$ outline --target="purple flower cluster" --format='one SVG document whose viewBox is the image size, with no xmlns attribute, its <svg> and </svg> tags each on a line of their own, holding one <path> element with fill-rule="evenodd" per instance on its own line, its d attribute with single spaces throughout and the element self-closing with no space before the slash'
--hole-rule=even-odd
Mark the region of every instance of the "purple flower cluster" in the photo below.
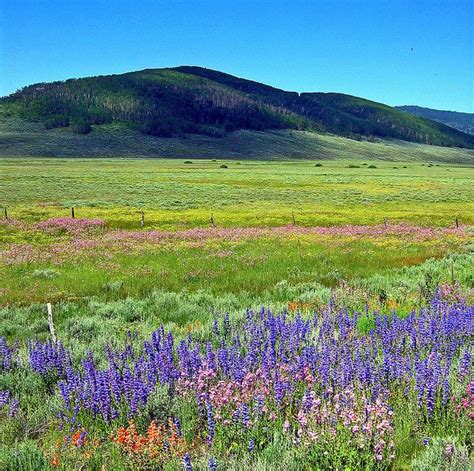
<svg viewBox="0 0 474 471">
<path fill-rule="evenodd" d="M 71 360 L 70 353 L 66 350 L 61 342 L 55 343 L 49 340 L 44 343 L 36 340 L 28 342 L 28 349 L 30 365 L 33 371 L 42 375 L 55 374 L 59 377 L 63 377 L 68 367 L 71 368 Z"/>
<path fill-rule="evenodd" d="M 15 342 L 14 346 L 10 347 L 7 343 L 5 337 L 0 337 L 0 373 L 10 370 L 16 366 L 18 362 L 17 354 L 18 346 L 18 342 Z M 18 398 L 12 398 L 9 390 L 0 390 L 0 409 L 1 409 L 8 405 L 9 407 L 9 416 L 14 417 L 17 415 L 19 407 L 19 402 Z"/>
<path fill-rule="evenodd" d="M 462 377 L 468 377 L 471 369 L 470 357 L 464 353 L 458 368 L 459 353 L 474 333 L 473 306 L 445 304 L 435 299 L 431 305 L 403 318 L 391 317 L 377 313 L 373 314 L 374 328 L 367 334 L 360 334 L 357 323 L 368 313 L 333 312 L 329 309 L 306 320 L 297 315 L 293 320 L 286 312 L 276 315 L 268 311 L 248 312 L 245 324 L 240 330 L 230 325 L 225 318 L 212 343 L 201 344 L 190 337 L 178 342 L 162 328 L 152 334 L 151 339 L 140 345 L 129 342 L 123 350 L 107 348 L 107 368 L 98 368 L 91 352 L 78 369 L 71 368 L 70 357 L 61 344 L 33 342 L 29 345 L 31 367 L 43 375 L 52 370 L 63 378 L 59 385 L 67 409 L 87 411 L 108 421 L 117 417 L 120 408 L 125 408 L 130 418 L 146 405 L 158 385 L 166 387 L 171 395 L 194 395 L 208 423 L 208 435 L 211 442 L 220 408 L 232 402 L 243 428 L 250 427 L 253 409 L 261 411 L 269 398 L 281 407 L 293 400 L 297 391 L 304 408 L 310 410 L 314 394 L 322 394 L 330 388 L 343 391 L 351 387 L 365 389 L 374 401 L 397 384 L 416 391 L 420 405 L 429 417 L 440 399 L 444 402 L 449 398 L 449 379 L 455 370 L 462 369 Z M 256 404 L 251 412 L 249 404 Z"/>
<path fill-rule="evenodd" d="M 335 309 L 331 303 L 322 311 L 308 318 L 283 312 L 274 314 L 270 310 L 248 311 L 241 324 L 230 323 L 228 315 L 214 319 L 210 341 L 205 342 L 194 340 L 191 335 L 179 341 L 161 327 L 142 343 L 130 334 L 124 348 L 107 347 L 104 366 L 100 366 L 91 352 L 76 366 L 72 365 L 70 353 L 59 343 L 33 341 L 28 346 L 31 369 L 44 376 L 56 378 L 64 404 L 61 416 L 75 426 L 83 414 L 108 423 L 118 418 L 132 417 L 143 412 L 158 389 L 167 391 L 171 399 L 195 400 L 202 422 L 208 424 L 201 434 L 210 447 L 230 430 L 246 437 L 248 451 L 258 447 L 254 431 L 263 421 L 278 421 L 284 433 L 292 434 L 294 443 L 302 445 L 323 441 L 330 442 L 342 429 L 348 432 L 355 447 L 369 448 L 377 461 L 393 456 L 393 412 L 390 402 L 394 392 L 399 391 L 416 401 L 426 421 L 430 421 L 439 411 L 455 408 L 451 389 L 464 389 L 472 377 L 472 340 L 474 332 L 474 305 L 446 303 L 435 296 L 430 305 L 404 317 L 373 312 L 351 312 Z M 8 346 L 0 341 L 0 363 L 11 364 Z M 363 331 L 360 325 L 372 327 Z"/>
<path fill-rule="evenodd" d="M 9 370 L 13 367 L 16 362 L 16 353 L 18 349 L 17 341 L 14 345 L 15 346 L 11 347 L 7 344 L 5 337 L 0 337 L 0 372 L 4 371 Z"/>
<path fill-rule="evenodd" d="M 5 391 L 0 391 L 0 408 L 4 407 L 9 402 L 10 398 L 10 394 L 9 390 L 3 390 Z"/>
<path fill-rule="evenodd" d="M 19 402 L 18 398 L 12 398 L 9 390 L 0 390 L 0 412 L 4 407 L 9 406 L 8 410 L 8 414 L 10 417 L 14 417 L 17 415 L 19 408 Z"/>
</svg>

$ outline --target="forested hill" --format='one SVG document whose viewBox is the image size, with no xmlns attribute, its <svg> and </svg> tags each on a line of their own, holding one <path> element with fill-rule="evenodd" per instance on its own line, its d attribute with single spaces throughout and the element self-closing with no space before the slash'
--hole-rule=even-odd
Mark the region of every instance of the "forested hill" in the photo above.
<svg viewBox="0 0 474 471">
<path fill-rule="evenodd" d="M 389 106 L 348 95 L 333 93 L 303 93 L 289 92 L 220 72 L 198 67 L 183 66 L 172 69 L 150 69 L 118 75 L 101 76 L 32 85 L 0 100 L 0 119 L 5 123 L 11 118 L 40 122 L 48 129 L 66 127 L 80 134 L 86 134 L 102 124 L 117 122 L 146 134 L 162 137 L 183 137 L 187 134 L 201 134 L 218 137 L 239 129 L 253 130 L 292 129 L 320 131 L 357 139 L 390 138 L 435 145 L 474 148 L 474 137 L 442 124 L 408 114 Z"/>
<path fill-rule="evenodd" d="M 398 106 L 397 108 L 413 115 L 423 117 L 452 127 L 462 132 L 474 135 L 474 113 L 458 112 L 439 110 L 410 105 L 408 106 Z"/>
</svg>

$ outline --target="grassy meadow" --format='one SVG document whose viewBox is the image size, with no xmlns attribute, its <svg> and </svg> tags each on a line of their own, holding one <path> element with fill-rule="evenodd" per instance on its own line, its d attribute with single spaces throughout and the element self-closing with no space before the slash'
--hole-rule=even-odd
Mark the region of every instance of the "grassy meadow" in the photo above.
<svg viewBox="0 0 474 471">
<path fill-rule="evenodd" d="M 221 160 L 71 159 L 27 159 L 14 158 L 0 160 L 0 202 L 8 207 L 11 218 L 27 222 L 70 215 L 68 207 L 75 206 L 77 217 L 103 219 L 111 228 L 140 229 L 140 210 L 145 211 L 146 228 L 170 230 L 208 226 L 212 212 L 218 227 L 280 226 L 294 223 L 291 216 L 294 211 L 297 224 L 305 226 L 358 225 L 383 223 L 385 219 L 394 222 L 411 222 L 423 226 L 450 226 L 457 216 L 465 224 L 472 224 L 474 211 L 472 181 L 474 171 L 472 165 L 461 165 L 420 162 L 405 163 L 377 161 L 225 161 Z"/>
<path fill-rule="evenodd" d="M 0 202 L 9 217 L 0 221 L 0 469 L 235 469 L 250 466 L 260 469 L 469 469 L 472 450 L 472 392 L 466 392 L 471 382 L 473 274 L 474 166 L 431 159 L 379 160 L 368 159 L 271 161 L 207 159 L 154 160 L 144 159 L 0 158 Z M 45 304 L 51 302 L 56 333 L 61 343 L 51 343 Z M 371 419 L 363 424 L 355 418 L 365 415 Z M 448 468 L 430 468 L 435 461 Z"/>
<path fill-rule="evenodd" d="M 441 233 L 444 228 L 471 224 L 474 212 L 472 181 L 473 168 L 467 167 L 413 163 L 404 165 L 368 161 L 358 165 L 353 162 L 322 163 L 306 162 L 272 162 L 117 160 L 34 160 L 12 159 L 1 161 L 0 200 L 5 202 L 10 220 L 19 224 L 0 224 L 4 249 L 2 304 L 56 301 L 66 298 L 98 295 L 111 283 L 119 283 L 121 296 L 142 296 L 156 288 L 171 291 L 208 289 L 215 294 L 232 293 L 238 295 L 244 292 L 258 297 L 283 280 L 292 283 L 313 282 L 333 288 L 342 280 L 363 279 L 398 268 L 419 264 L 430 258 L 441 258 L 466 246 L 466 231 L 448 235 Z M 388 230 L 386 235 L 353 234 L 349 231 L 331 234 L 299 233 L 297 228 L 320 226 L 389 226 L 401 223 L 439 228 L 441 232 L 428 237 L 417 235 L 415 231 L 402 237 Z M 155 231 L 176 232 L 201 228 L 212 229 L 211 216 L 217 229 L 294 226 L 282 234 L 276 233 L 205 235 L 182 234 L 178 240 L 128 240 L 123 231 L 140 232 Z M 70 207 L 74 207 L 76 218 L 104 220 L 104 227 L 74 235 L 67 231 L 36 230 L 35 225 L 47 219 L 70 217 Z M 42 270 L 50 270 L 55 276 L 41 276 Z M 22 257 L 25 263 L 9 263 Z M 141 210 L 144 215 L 144 225 L 141 229 Z M 87 242 L 94 247 L 79 248 Z"/>
</svg>

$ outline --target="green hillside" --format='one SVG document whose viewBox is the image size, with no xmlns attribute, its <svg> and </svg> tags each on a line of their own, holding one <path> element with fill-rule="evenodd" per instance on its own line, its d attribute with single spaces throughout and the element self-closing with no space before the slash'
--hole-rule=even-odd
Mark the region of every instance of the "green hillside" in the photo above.
<svg viewBox="0 0 474 471">
<path fill-rule="evenodd" d="M 58 128 L 45 131 L 43 124 L 16 118 L 5 120 L 0 118 L 0 157 L 161 157 L 190 159 L 205 158 L 209 159 L 268 160 L 302 159 L 321 160 L 379 160 L 405 162 L 413 161 L 426 162 L 441 162 L 474 165 L 474 150 L 453 147 L 443 147 L 393 140 L 359 141 L 329 134 L 324 134 L 306 131 L 284 130 L 255 131 L 251 130 L 240 130 L 226 134 L 220 138 L 196 134 L 188 134 L 185 138 L 179 137 L 165 138 L 146 135 L 121 123 L 115 123 L 93 126 L 93 132 L 85 135 L 75 133 L 69 128 Z"/>
<path fill-rule="evenodd" d="M 468 134 L 474 135 L 474 113 L 457 112 L 432 109 L 418 106 L 407 105 L 409 106 L 401 106 L 395 107 L 398 109 L 416 116 L 423 117 L 446 125 Z"/>
<path fill-rule="evenodd" d="M 31 85 L 7 97 L 0 99 L 0 117 L 3 128 L 8 128 L 15 119 L 38 125 L 54 138 L 50 130 L 66 128 L 78 135 L 94 134 L 101 126 L 115 124 L 117 130 L 164 138 L 184 139 L 191 135 L 207 136 L 213 139 L 226 137 L 238 130 L 263 131 L 288 129 L 323 132 L 348 137 L 355 140 L 396 139 L 433 145 L 474 148 L 474 137 L 438 123 L 411 115 L 382 104 L 347 95 L 331 93 L 301 93 L 289 92 L 212 70 L 186 66 L 173 69 L 150 69 L 118 75 L 102 76 Z M 28 133 L 16 137 L 26 145 L 34 146 Z M 2 137 L 0 152 L 5 155 L 9 145 L 8 138 Z M 100 156 L 102 150 L 100 144 L 95 153 Z"/>
</svg>

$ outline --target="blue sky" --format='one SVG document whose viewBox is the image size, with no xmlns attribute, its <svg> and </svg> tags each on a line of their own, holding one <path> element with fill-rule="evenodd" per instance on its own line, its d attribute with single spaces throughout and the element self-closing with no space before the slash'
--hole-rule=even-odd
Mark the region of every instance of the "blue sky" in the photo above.
<svg viewBox="0 0 474 471">
<path fill-rule="evenodd" d="M 0 95 L 6 95 L 27 84 L 84 76 L 117 73 L 146 68 L 182 65 L 201 65 L 294 91 L 334 91 L 356 95 L 393 105 L 410 104 L 460 111 L 474 112 L 474 2 L 461 0 L 353 1 L 203 0 L 199 1 L 155 0 L 126 1 L 86 0 L 0 0 Z"/>
</svg>

